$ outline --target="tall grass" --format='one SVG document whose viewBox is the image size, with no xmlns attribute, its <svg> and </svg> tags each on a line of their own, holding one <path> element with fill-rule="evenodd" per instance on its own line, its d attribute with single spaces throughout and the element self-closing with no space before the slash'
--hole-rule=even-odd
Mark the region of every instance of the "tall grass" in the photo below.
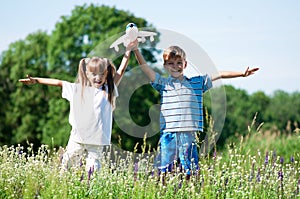
<svg viewBox="0 0 300 199">
<path fill-rule="evenodd" d="M 117 150 L 107 150 L 102 161 L 102 166 L 100 172 L 86 173 L 85 167 L 73 168 L 66 172 L 61 172 L 60 168 L 61 150 L 51 149 L 45 145 L 41 146 L 38 152 L 34 153 L 31 146 L 25 149 L 21 146 L 0 146 L 0 198 L 126 198 L 299 198 L 300 178 L 299 151 L 293 153 L 290 159 L 284 159 L 278 152 L 261 149 L 258 146 L 266 147 L 262 144 L 265 135 L 259 134 L 253 134 L 237 143 L 232 144 L 224 151 L 216 151 L 210 155 L 201 155 L 199 165 L 200 169 L 187 180 L 185 173 L 180 172 L 180 168 L 175 167 L 173 171 L 164 175 L 157 173 L 153 166 L 154 154 L 145 151 L 141 154 L 126 152 L 122 154 Z M 296 140 L 299 144 L 299 135 L 288 137 L 279 137 L 282 143 L 287 143 L 291 140 Z M 254 142 L 256 147 L 252 150 Z"/>
</svg>

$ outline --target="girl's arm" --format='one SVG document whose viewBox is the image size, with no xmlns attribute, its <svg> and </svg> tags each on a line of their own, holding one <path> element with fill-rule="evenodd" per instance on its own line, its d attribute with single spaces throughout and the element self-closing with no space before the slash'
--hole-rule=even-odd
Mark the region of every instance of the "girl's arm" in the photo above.
<svg viewBox="0 0 300 199">
<path fill-rule="evenodd" d="M 131 52 L 131 50 L 127 48 L 120 65 L 115 75 L 114 80 L 114 84 L 115 82 L 116 86 L 118 86 L 122 78 L 122 77 L 124 74 L 128 64 Z"/>
<path fill-rule="evenodd" d="M 138 48 L 137 48 L 133 50 L 135 51 L 134 52 L 137 60 L 143 72 L 147 75 L 150 80 L 150 81 L 154 82 L 155 80 L 155 71 L 151 69 L 151 68 L 146 62 L 144 58 L 140 52 Z"/>
<path fill-rule="evenodd" d="M 259 70 L 259 68 L 255 68 L 249 69 L 249 68 L 248 66 L 245 72 L 226 71 L 223 71 L 219 72 L 219 74 L 215 76 L 212 77 L 212 81 L 213 81 L 223 78 L 231 78 L 242 77 L 246 77 L 255 73 L 255 71 Z"/>
<path fill-rule="evenodd" d="M 57 86 L 62 87 L 62 81 L 57 79 L 45 78 L 36 77 L 32 77 L 28 75 L 27 74 L 27 78 L 23 79 L 19 79 L 19 83 L 20 82 L 27 85 L 32 84 L 41 84 L 53 86 Z"/>
</svg>

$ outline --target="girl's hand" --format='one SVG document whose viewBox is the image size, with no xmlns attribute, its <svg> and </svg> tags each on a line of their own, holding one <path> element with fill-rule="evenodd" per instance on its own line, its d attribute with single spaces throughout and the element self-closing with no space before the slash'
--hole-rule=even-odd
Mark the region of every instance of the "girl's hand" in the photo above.
<svg viewBox="0 0 300 199">
<path fill-rule="evenodd" d="M 27 75 L 27 78 L 23 79 L 19 79 L 19 83 L 20 82 L 27 85 L 39 83 L 38 82 L 35 78 L 33 78 L 29 75 Z"/>
<path fill-rule="evenodd" d="M 246 77 L 255 73 L 255 71 L 258 71 L 259 69 L 260 68 L 255 68 L 249 69 L 249 67 L 247 67 L 246 71 L 245 71 L 243 76 Z"/>
<path fill-rule="evenodd" d="M 126 50 L 131 51 L 137 50 L 138 48 L 138 41 L 136 38 L 136 40 L 132 42 L 127 45 Z"/>
</svg>

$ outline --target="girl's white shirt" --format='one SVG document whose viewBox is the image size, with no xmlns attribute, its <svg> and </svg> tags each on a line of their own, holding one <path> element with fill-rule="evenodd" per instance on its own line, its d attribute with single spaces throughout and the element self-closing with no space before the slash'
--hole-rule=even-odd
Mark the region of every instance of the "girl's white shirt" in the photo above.
<svg viewBox="0 0 300 199">
<path fill-rule="evenodd" d="M 105 88 L 106 90 L 99 89 L 92 87 L 85 87 L 82 93 L 82 86 L 77 83 L 71 83 L 63 80 L 62 93 L 62 97 L 66 99 L 70 102 L 70 107 L 69 122 L 72 127 L 71 135 L 70 135 L 73 140 L 79 143 L 85 144 L 98 145 L 110 145 L 111 140 L 112 124 L 112 116 L 113 108 L 108 100 L 107 85 Z M 113 98 L 118 96 L 117 87 L 115 86 L 114 90 L 115 90 Z"/>
</svg>

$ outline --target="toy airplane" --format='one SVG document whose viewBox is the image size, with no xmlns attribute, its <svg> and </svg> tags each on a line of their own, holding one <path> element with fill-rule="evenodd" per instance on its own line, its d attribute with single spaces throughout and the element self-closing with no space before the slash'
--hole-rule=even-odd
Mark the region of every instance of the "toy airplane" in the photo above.
<svg viewBox="0 0 300 199">
<path fill-rule="evenodd" d="M 145 37 L 150 37 L 150 42 L 154 41 L 154 36 L 158 34 L 157 33 L 148 31 L 139 31 L 137 27 L 134 23 L 129 23 L 126 27 L 126 33 L 120 37 L 115 41 L 111 44 L 110 48 L 114 48 L 118 53 L 119 49 L 118 45 L 122 43 L 125 47 L 131 42 L 137 39 L 138 39 L 138 41 L 143 43 L 146 41 Z"/>
</svg>

